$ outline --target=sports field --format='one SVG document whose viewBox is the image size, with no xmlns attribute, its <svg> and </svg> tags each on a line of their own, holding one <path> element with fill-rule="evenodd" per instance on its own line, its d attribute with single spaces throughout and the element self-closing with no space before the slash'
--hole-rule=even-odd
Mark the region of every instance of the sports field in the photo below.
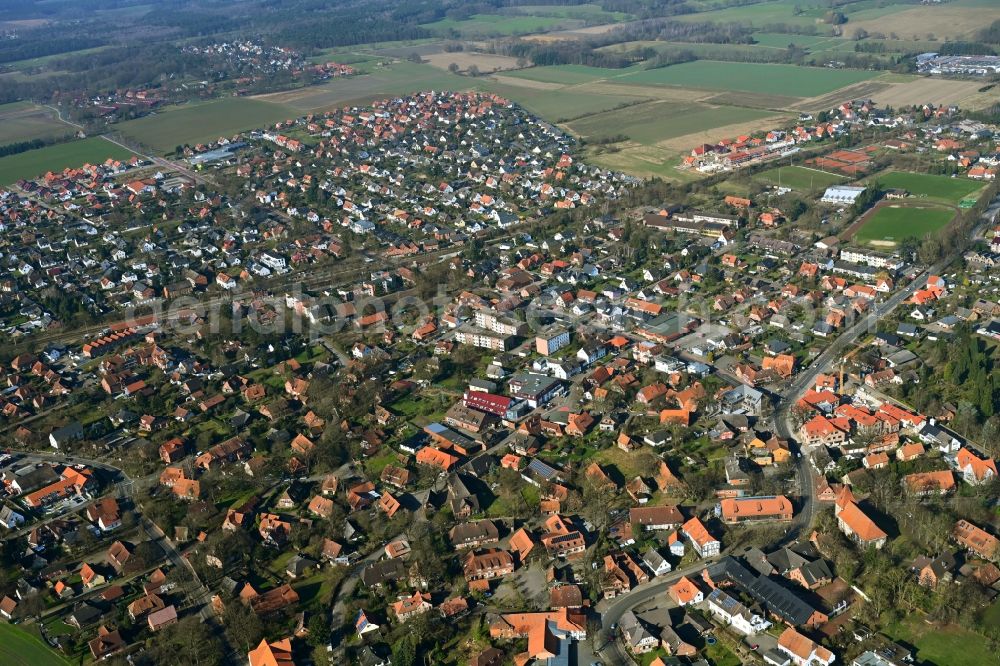
<svg viewBox="0 0 1000 666">
<path fill-rule="evenodd" d="M 895 244 L 908 237 L 921 238 L 942 228 L 955 216 L 953 211 L 939 207 L 917 207 L 897 205 L 883 205 L 876 209 L 853 237 L 856 242 L 884 245 Z"/>
<path fill-rule="evenodd" d="M 983 183 L 965 178 L 952 178 L 947 176 L 911 173 L 894 171 L 878 175 L 876 179 L 883 188 L 905 189 L 914 196 L 956 205 L 963 199 L 985 187 Z"/>
<path fill-rule="evenodd" d="M 212 141 L 235 134 L 240 131 L 264 127 L 279 121 L 293 118 L 301 114 L 281 104 L 250 98 L 223 98 L 209 102 L 173 107 L 152 115 L 115 125 L 118 131 L 160 152 L 170 152 L 178 145 Z"/>
<path fill-rule="evenodd" d="M 873 78 L 878 73 L 869 71 L 807 67 L 782 64 L 766 64 L 708 61 L 700 60 L 667 67 L 640 71 L 617 78 L 613 82 L 625 84 L 664 85 L 721 90 L 728 90 L 801 97 L 811 97 L 821 95 L 846 86 Z"/>
<path fill-rule="evenodd" d="M 0 622 L 0 662 L 6 666 L 68 666 L 69 662 L 60 655 L 50 649 L 38 638 L 15 626 Z"/>
<path fill-rule="evenodd" d="M 0 104 L 0 145 L 31 140 L 58 137 L 73 134 L 77 128 L 58 120 L 54 111 L 28 102 L 15 102 L 6 104 Z"/>
<path fill-rule="evenodd" d="M 800 191 L 810 191 L 824 189 L 833 185 L 845 182 L 848 178 L 836 174 L 801 166 L 785 166 L 761 172 L 754 176 L 755 180 L 771 185 L 778 185 Z"/>
<path fill-rule="evenodd" d="M 37 177 L 49 171 L 60 171 L 68 167 L 78 167 L 88 163 L 95 164 L 103 162 L 110 158 L 117 159 L 126 159 L 132 156 L 131 152 L 100 137 L 93 137 L 66 143 L 58 144 L 23 153 L 0 158 L 0 184 L 8 185 L 22 178 L 29 179 Z"/>
</svg>

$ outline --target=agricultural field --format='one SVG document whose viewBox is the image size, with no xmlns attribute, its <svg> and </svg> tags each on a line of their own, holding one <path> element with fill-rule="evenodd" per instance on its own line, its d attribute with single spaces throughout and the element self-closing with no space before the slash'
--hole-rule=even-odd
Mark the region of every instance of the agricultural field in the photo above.
<svg viewBox="0 0 1000 666">
<path fill-rule="evenodd" d="M 74 133 L 77 128 L 59 120 L 56 116 L 56 112 L 29 102 L 14 102 L 0 105 L 0 145 L 37 139 L 45 139 L 63 136 Z"/>
<path fill-rule="evenodd" d="M 974 104 L 973 99 L 979 96 L 979 90 L 983 85 L 983 81 L 967 80 L 954 80 L 926 77 L 912 77 L 907 80 L 900 80 L 889 75 L 884 75 L 875 80 L 885 83 L 892 84 L 877 94 L 876 100 L 882 106 L 898 107 L 924 103 L 928 100 L 933 100 L 935 104 L 949 105 L 956 104 L 966 108 L 980 108 L 986 104 Z M 991 98 L 995 101 L 995 93 L 991 97 L 988 93 L 982 96 L 984 100 Z"/>
<path fill-rule="evenodd" d="M 503 16 L 488 14 L 476 14 L 465 20 L 445 19 L 421 26 L 443 36 L 455 34 L 463 38 L 476 38 L 492 36 L 525 35 L 559 28 L 568 29 L 584 26 L 584 21 L 550 16 Z"/>
<path fill-rule="evenodd" d="M 648 98 L 626 95 L 595 94 L 588 91 L 539 89 L 499 83 L 483 82 L 483 88 L 497 93 L 520 104 L 529 111 L 550 122 L 572 124 L 573 120 L 586 118 L 592 115 L 611 111 L 623 107 L 633 108 L 636 104 L 647 101 Z"/>
<path fill-rule="evenodd" d="M 883 188 L 902 189 L 909 191 L 912 195 L 932 201 L 937 201 L 954 205 L 985 187 L 983 183 L 965 178 L 952 178 L 947 176 L 909 173 L 894 171 L 881 174 L 874 177 Z"/>
<path fill-rule="evenodd" d="M 624 135 L 630 140 L 642 145 L 653 145 L 665 140 L 711 129 L 717 127 L 750 121 L 772 116 L 770 112 L 760 110 L 735 107 L 711 107 L 700 103 L 676 104 L 654 101 L 639 105 L 592 115 L 568 123 L 569 129 L 574 133 L 589 139 L 600 139 Z"/>
<path fill-rule="evenodd" d="M 19 154 L 0 158 L 0 185 L 8 185 L 22 178 L 34 178 L 50 171 L 60 171 L 69 167 L 78 167 L 88 163 L 93 164 L 103 162 L 108 159 L 127 159 L 133 156 L 131 152 L 100 137 L 93 137 L 45 147 Z"/>
<path fill-rule="evenodd" d="M 68 666 L 69 662 L 44 644 L 41 639 L 13 625 L 0 622 L 0 662 L 7 666 Z"/>
<path fill-rule="evenodd" d="M 784 50 L 791 44 L 807 49 L 811 52 L 817 52 L 831 50 L 853 49 L 855 42 L 841 38 L 824 35 L 802 35 L 783 33 L 775 33 L 757 32 L 752 35 L 757 45 L 770 47 Z"/>
<path fill-rule="evenodd" d="M 370 74 L 336 79 L 323 84 L 289 91 L 258 96 L 252 99 L 276 104 L 283 108 L 290 108 L 293 116 L 343 105 L 348 102 L 361 103 L 388 96 L 407 94 L 423 90 L 466 90 L 474 88 L 481 79 L 459 76 L 430 65 L 401 61 L 373 69 Z"/>
<path fill-rule="evenodd" d="M 625 21 L 632 17 L 627 13 L 607 11 L 596 4 L 581 4 L 579 5 L 526 5 L 510 7 L 505 13 L 529 15 L 539 17 L 552 17 L 583 20 L 592 23 L 605 23 Z"/>
<path fill-rule="evenodd" d="M 555 66 L 539 66 L 508 73 L 507 76 L 549 83 L 564 85 L 572 85 L 588 83 L 624 76 L 628 74 L 643 71 L 639 65 L 623 69 L 612 69 L 593 67 L 581 65 L 557 65 Z"/>
<path fill-rule="evenodd" d="M 848 14 L 849 21 L 845 26 L 845 34 L 850 34 L 855 30 L 861 29 L 871 32 L 893 33 L 903 39 L 931 39 L 932 35 L 939 40 L 957 40 L 969 38 L 985 26 L 984 11 L 997 8 L 996 0 L 954 0 L 947 3 L 919 5 L 873 7 Z"/>
<path fill-rule="evenodd" d="M 955 0 L 947 3 L 919 5 L 903 0 L 885 2 L 877 0 L 857 0 L 836 5 L 836 10 L 845 14 L 847 21 L 842 27 L 844 34 L 849 36 L 857 29 L 896 35 L 902 39 L 927 38 L 930 32 L 939 39 L 953 39 L 968 38 L 983 26 L 982 9 L 996 7 L 994 0 Z M 803 27 L 815 27 L 820 34 L 831 32 L 832 26 L 821 22 L 831 7 L 828 3 L 817 0 L 767 0 L 753 4 L 716 9 L 678 16 L 678 21 L 729 23 L 735 22 L 764 27 L 770 24 L 784 24 Z"/>
<path fill-rule="evenodd" d="M 910 237 L 921 238 L 942 228 L 949 223 L 955 214 L 951 209 L 934 206 L 921 207 L 896 204 L 882 204 L 872 212 L 853 236 L 853 241 L 880 246 L 893 246 L 905 238 Z"/>
<path fill-rule="evenodd" d="M 278 103 L 251 98 L 223 98 L 209 102 L 173 107 L 145 117 L 115 125 L 118 131 L 159 152 L 171 152 L 177 145 L 213 141 L 224 136 L 230 136 L 240 131 L 261 127 L 300 115 L 295 109 Z"/>
<path fill-rule="evenodd" d="M 518 68 L 518 59 L 514 57 L 466 51 L 461 52 L 441 52 L 423 56 L 424 60 L 429 64 L 441 70 L 447 70 L 452 63 L 458 66 L 460 72 L 467 72 L 474 65 L 480 73 L 485 74 Z"/>
<path fill-rule="evenodd" d="M 771 185 L 786 187 L 803 192 L 824 189 L 831 186 L 845 182 L 847 178 L 843 176 L 819 170 L 801 166 L 784 166 L 757 173 L 754 177 L 755 180 Z"/>
<path fill-rule="evenodd" d="M 802 67 L 784 64 L 765 64 L 703 61 L 702 60 L 667 67 L 640 71 L 617 78 L 616 82 L 628 84 L 663 85 L 770 94 L 786 96 L 809 97 L 825 94 L 846 86 L 870 79 L 877 75 L 875 72 Z"/>
</svg>

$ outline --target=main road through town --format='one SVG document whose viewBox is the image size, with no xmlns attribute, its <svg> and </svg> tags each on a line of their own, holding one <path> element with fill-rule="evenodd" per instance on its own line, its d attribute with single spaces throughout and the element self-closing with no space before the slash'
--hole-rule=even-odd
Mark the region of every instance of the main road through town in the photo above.
<svg viewBox="0 0 1000 666">
<path fill-rule="evenodd" d="M 775 429 L 780 438 L 793 441 L 794 429 L 790 422 L 791 409 L 805 392 L 814 385 L 818 376 L 831 371 L 847 350 L 868 334 L 874 334 L 879 321 L 888 315 L 926 285 L 928 277 L 939 273 L 959 256 L 960 250 L 925 270 L 907 285 L 873 308 L 849 327 L 805 368 L 779 397 L 773 416 Z M 699 572 L 711 559 L 677 570 L 666 576 L 658 578 L 613 599 L 599 603 L 597 609 L 601 616 L 601 628 L 594 639 L 595 651 L 608 666 L 622 666 L 634 663 L 615 636 L 614 629 L 625 612 L 657 598 L 666 593 L 668 587 L 685 575 Z M 814 475 L 811 467 L 809 451 L 797 451 L 796 472 L 799 491 L 799 506 L 786 532 L 776 546 L 792 543 L 802 537 L 812 526 L 816 508 Z M 972 239 L 980 239 L 985 225 L 994 223 L 1000 213 L 1000 195 L 990 205 L 983 217 L 983 223 L 972 233 Z"/>
</svg>

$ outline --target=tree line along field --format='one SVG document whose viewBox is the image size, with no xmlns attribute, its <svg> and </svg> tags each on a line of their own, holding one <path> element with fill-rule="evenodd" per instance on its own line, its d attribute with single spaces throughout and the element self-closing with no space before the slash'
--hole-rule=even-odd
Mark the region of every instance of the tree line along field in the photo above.
<svg viewBox="0 0 1000 666">
<path fill-rule="evenodd" d="M 20 179 L 34 178 L 50 171 L 60 171 L 66 168 L 79 167 L 87 163 L 94 164 L 103 162 L 110 158 L 121 160 L 130 158 L 133 153 L 98 136 L 54 145 L 0 158 L 0 185 L 9 185 Z"/>
<path fill-rule="evenodd" d="M 279 121 L 294 118 L 302 113 L 285 105 L 251 98 L 223 98 L 209 102 L 169 108 L 161 112 L 115 125 L 116 130 L 160 152 L 170 152 L 178 145 L 214 141 L 222 137 L 228 137 L 240 131 L 264 127 Z"/>
<path fill-rule="evenodd" d="M 68 666 L 69 662 L 46 646 L 39 638 L 15 626 L 0 622 L 0 662 L 6 666 Z"/>
<path fill-rule="evenodd" d="M 948 176 L 891 171 L 874 177 L 882 187 L 888 189 L 903 189 L 915 196 L 954 205 L 976 192 L 984 188 L 983 183 L 965 178 L 952 178 Z"/>
</svg>

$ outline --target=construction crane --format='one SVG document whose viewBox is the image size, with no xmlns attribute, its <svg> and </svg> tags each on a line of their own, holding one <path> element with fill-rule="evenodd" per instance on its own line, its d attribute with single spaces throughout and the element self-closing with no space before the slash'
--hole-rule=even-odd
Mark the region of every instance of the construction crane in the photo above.
<svg viewBox="0 0 1000 666">
<path fill-rule="evenodd" d="M 863 348 L 863 345 L 858 344 L 858 345 L 841 359 L 840 364 L 838 383 L 838 391 L 843 393 L 844 387 L 844 376 L 845 372 L 844 370 L 845 366 L 849 360 Z"/>
</svg>

